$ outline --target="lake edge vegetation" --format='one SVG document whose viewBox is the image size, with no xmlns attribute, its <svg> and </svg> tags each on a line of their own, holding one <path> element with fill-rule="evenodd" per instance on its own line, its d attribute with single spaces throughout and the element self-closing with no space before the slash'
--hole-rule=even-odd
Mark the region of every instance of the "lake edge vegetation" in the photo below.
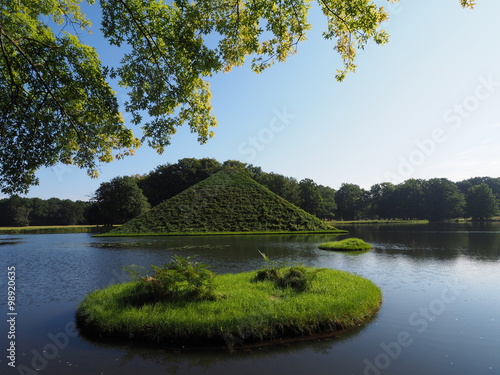
<svg viewBox="0 0 500 375">
<path fill-rule="evenodd" d="M 110 229 L 106 227 L 93 226 L 89 225 L 77 225 L 59 226 L 55 225 L 53 226 L 38 226 L 16 227 L 0 227 L 0 235 L 3 234 L 49 234 L 72 233 L 102 233 Z"/>
<path fill-rule="evenodd" d="M 94 237 L 145 237 L 168 236 L 235 236 L 272 235 L 298 234 L 296 235 L 305 234 L 329 234 L 336 235 L 347 234 L 349 231 L 335 228 L 334 230 L 301 231 L 239 231 L 231 232 L 227 231 L 221 232 L 155 232 L 133 233 L 125 233 L 107 232 L 95 235 Z"/>
<path fill-rule="evenodd" d="M 299 180 L 274 173 L 266 173 L 259 167 L 231 160 L 222 163 L 210 158 L 184 158 L 177 162 L 161 165 L 147 174 L 117 177 L 108 182 L 103 182 L 88 202 L 52 199 L 25 198 L 14 195 L 0 200 L 0 227 L 11 227 L 84 224 L 89 225 L 115 225 L 123 223 L 187 189 L 224 168 L 233 168 L 245 174 L 292 204 L 325 221 L 348 222 L 370 220 L 384 220 L 390 222 L 413 220 L 441 221 L 468 218 L 474 221 L 487 221 L 500 214 L 498 209 L 500 200 L 500 178 L 476 177 L 457 182 L 442 178 L 436 178 L 428 180 L 410 179 L 398 184 L 387 182 L 375 184 L 368 191 L 355 184 L 344 183 L 338 190 L 315 183 L 312 179 Z"/>
</svg>

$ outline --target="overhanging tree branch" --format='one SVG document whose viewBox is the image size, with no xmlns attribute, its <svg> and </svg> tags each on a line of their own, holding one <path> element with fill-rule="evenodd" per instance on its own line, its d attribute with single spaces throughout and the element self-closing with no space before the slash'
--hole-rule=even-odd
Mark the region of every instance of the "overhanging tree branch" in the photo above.
<svg viewBox="0 0 500 375">
<path fill-rule="evenodd" d="M 145 38 L 147 44 L 155 63 L 158 72 L 163 72 L 163 70 L 160 66 L 160 63 L 155 51 L 157 51 L 161 58 L 168 67 L 172 70 L 170 64 L 161 51 L 160 47 L 158 45 L 151 34 L 147 30 L 143 23 L 135 15 L 134 11 L 130 8 L 125 0 L 118 0 L 124 7 L 127 11 L 138 30 L 142 33 Z M 168 77 L 165 77 L 165 82 L 173 92 L 178 92 L 177 88 L 171 83 Z M 191 106 L 194 106 L 187 97 L 183 96 L 182 100 Z M 171 39 L 170 42 L 174 42 Z"/>
<path fill-rule="evenodd" d="M 71 115 L 67 112 L 65 107 L 60 101 L 49 85 L 45 80 L 37 65 L 11 37 L 1 29 L 0 33 L 7 39 L 18 52 L 28 63 L 32 69 L 35 73 L 38 79 L 42 85 L 57 105 L 60 111 L 65 117 L 68 121 L 71 126 L 75 131 L 80 139 L 84 140 L 85 138 L 81 134 Z"/>
</svg>

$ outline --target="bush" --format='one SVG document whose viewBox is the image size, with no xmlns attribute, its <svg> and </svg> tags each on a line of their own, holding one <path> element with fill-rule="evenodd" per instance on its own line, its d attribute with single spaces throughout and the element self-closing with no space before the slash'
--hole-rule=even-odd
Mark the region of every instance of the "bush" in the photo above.
<svg viewBox="0 0 500 375">
<path fill-rule="evenodd" d="M 295 290 L 302 291 L 307 290 L 310 284 L 312 273 L 303 266 L 293 266 L 283 271 L 283 275 L 277 282 L 279 287 L 285 288 L 289 287 Z"/>
<path fill-rule="evenodd" d="M 214 281 L 215 273 L 207 269 L 207 266 L 201 263 L 191 261 L 191 257 L 185 258 L 178 256 L 174 256 L 173 261 L 160 267 L 152 265 L 151 268 L 154 274 L 150 275 L 140 276 L 140 272 L 134 267 L 125 268 L 136 282 L 134 289 L 130 295 L 126 297 L 126 302 L 136 305 L 141 305 L 162 302 L 187 301 L 214 299 L 216 298 Z"/>
<path fill-rule="evenodd" d="M 271 281 L 281 288 L 291 288 L 297 291 L 304 291 L 308 289 L 315 275 L 311 270 L 301 265 L 296 265 L 289 267 L 270 261 L 267 256 L 259 251 L 259 252 L 264 258 L 267 266 L 257 271 L 254 281 L 264 281 L 268 280 Z"/>
</svg>

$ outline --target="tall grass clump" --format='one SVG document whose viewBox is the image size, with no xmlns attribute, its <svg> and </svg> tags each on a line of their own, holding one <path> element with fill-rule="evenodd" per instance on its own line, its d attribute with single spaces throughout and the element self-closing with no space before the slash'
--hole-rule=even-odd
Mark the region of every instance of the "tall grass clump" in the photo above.
<svg viewBox="0 0 500 375">
<path fill-rule="evenodd" d="M 302 265 L 295 265 L 287 267 L 283 264 L 272 261 L 263 253 L 259 251 L 259 252 L 264 259 L 266 263 L 265 267 L 257 271 L 254 281 L 270 281 L 280 288 L 291 288 L 297 291 L 304 291 L 308 289 L 314 277 L 316 272 Z"/>
</svg>

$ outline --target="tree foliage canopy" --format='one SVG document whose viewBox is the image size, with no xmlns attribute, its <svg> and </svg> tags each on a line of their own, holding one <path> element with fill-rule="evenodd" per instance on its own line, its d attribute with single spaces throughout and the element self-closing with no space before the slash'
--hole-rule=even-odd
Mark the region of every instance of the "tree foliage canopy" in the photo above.
<svg viewBox="0 0 500 375">
<path fill-rule="evenodd" d="M 425 196 L 426 216 L 429 220 L 436 221 L 459 217 L 464 214 L 465 204 L 465 199 L 463 195 L 455 184 L 449 180 L 444 178 L 434 178 L 425 182 L 424 187 Z"/>
<path fill-rule="evenodd" d="M 23 198 L 14 195 L 9 198 L 0 200 L 0 226 L 7 227 L 37 226 L 58 225 L 67 225 L 86 224 L 85 214 L 90 205 L 88 202 L 78 201 L 74 202 L 67 199 L 63 200 L 55 198 L 51 198 L 47 200 L 43 200 L 39 198 Z"/>
<path fill-rule="evenodd" d="M 115 95 L 108 83 L 96 51 L 91 47 L 82 44 L 76 36 L 64 31 L 57 35 L 49 25 L 41 20 L 42 16 L 50 16 L 52 25 L 67 22 L 82 28 L 89 26 L 89 22 L 80 11 L 77 0 L 45 0 L 41 1 L 3 1 L 0 17 L 0 188 L 4 193 L 27 192 L 29 186 L 38 183 L 34 173 L 42 166 L 52 166 L 59 162 L 76 165 L 86 169 L 90 175 L 96 176 L 98 163 L 111 161 L 114 156 L 120 157 L 130 153 L 138 144 L 130 129 L 125 127 Z M 115 149 L 119 154 L 113 156 Z"/>
<path fill-rule="evenodd" d="M 469 188 L 466 195 L 466 210 L 467 214 L 471 216 L 475 220 L 485 220 L 490 218 L 495 215 L 498 209 L 498 206 L 493 190 L 484 182 L 478 185 L 475 185 Z"/>
<path fill-rule="evenodd" d="M 124 108 L 132 114 L 132 124 L 143 126 L 143 140 L 161 153 L 168 144 L 177 127 L 187 124 L 202 144 L 211 137 L 216 120 L 212 112 L 210 87 L 205 77 L 243 65 L 248 57 L 252 57 L 251 69 L 258 73 L 277 61 L 281 62 L 296 51 L 297 44 L 305 40 L 311 26 L 307 18 L 312 3 L 308 0 L 239 0 L 232 2 L 221 0 L 175 1 L 151 0 L 101 0 L 102 20 L 101 29 L 111 45 L 128 47 L 119 65 L 104 68 L 95 49 L 82 43 L 78 36 L 78 30 L 90 29 L 91 24 L 79 7 L 82 0 L 17 0 L 3 2 L 0 11 L 0 188 L 5 193 L 26 192 L 37 180 L 35 173 L 39 168 L 52 166 L 59 162 L 85 168 L 91 176 L 96 176 L 98 164 L 132 153 L 141 143 L 124 123 L 118 107 L 116 96 L 107 80 L 116 77 L 121 85 L 129 89 L 129 98 Z M 327 20 L 327 28 L 323 34 L 325 38 L 332 41 L 344 64 L 337 72 L 337 79 L 342 80 L 346 73 L 355 69 L 356 51 L 372 41 L 383 45 L 389 37 L 380 27 L 388 18 L 388 12 L 370 0 L 317 0 Z M 473 7 L 474 1 L 460 0 L 463 7 Z"/>
<path fill-rule="evenodd" d="M 97 224 L 122 224 L 148 210 L 151 207 L 141 189 L 138 187 L 136 178 L 130 176 L 114 177 L 110 182 L 102 183 L 95 193 L 92 200 L 91 221 Z"/>
<path fill-rule="evenodd" d="M 364 205 L 363 199 L 365 192 L 362 188 L 355 184 L 347 183 L 343 183 L 340 188 L 335 195 L 335 202 L 337 206 L 337 214 L 339 219 L 344 220 L 356 220 L 361 218 L 363 213 Z"/>
</svg>

